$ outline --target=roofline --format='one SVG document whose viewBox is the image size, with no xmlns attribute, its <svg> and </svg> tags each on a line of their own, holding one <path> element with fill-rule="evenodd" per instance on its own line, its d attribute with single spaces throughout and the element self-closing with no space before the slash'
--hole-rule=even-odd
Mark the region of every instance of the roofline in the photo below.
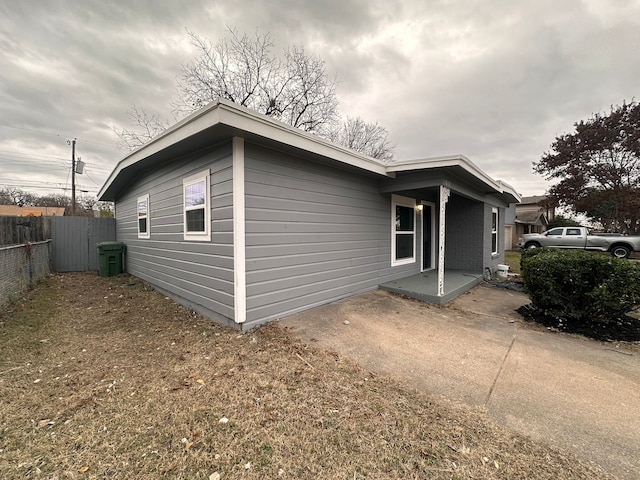
<svg viewBox="0 0 640 480">
<path fill-rule="evenodd" d="M 511 195 L 519 202 L 521 197 L 512 186 L 499 180 L 494 180 L 463 155 L 445 156 L 405 161 L 389 164 L 339 145 L 290 125 L 224 99 L 219 100 L 189 115 L 120 160 L 98 193 L 98 198 L 102 197 L 122 171 L 138 162 L 194 135 L 217 125 L 223 125 L 313 153 L 370 172 L 388 177 L 395 177 L 396 172 L 443 167 L 457 166 L 466 170 L 498 193 Z"/>
<path fill-rule="evenodd" d="M 488 175 L 464 155 L 460 154 L 443 156 L 403 161 L 387 165 L 387 171 L 391 173 L 416 170 L 422 169 L 441 168 L 457 166 L 462 168 L 481 180 L 487 185 L 498 192 L 510 194 L 520 203 L 522 197 L 511 185 L 501 180 L 495 180 Z"/>
<path fill-rule="evenodd" d="M 378 160 L 333 143 L 317 136 L 224 99 L 220 99 L 188 116 L 161 133 L 142 146 L 127 154 L 116 166 L 98 193 L 98 199 L 102 196 L 122 170 L 160 151 L 195 134 L 217 125 L 224 125 L 267 138 L 354 166 L 378 174 L 388 176 L 385 164 Z"/>
</svg>

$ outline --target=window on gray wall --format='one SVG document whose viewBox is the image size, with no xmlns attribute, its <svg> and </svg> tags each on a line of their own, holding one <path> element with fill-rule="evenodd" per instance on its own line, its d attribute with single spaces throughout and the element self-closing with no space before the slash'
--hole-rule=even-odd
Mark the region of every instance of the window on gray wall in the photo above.
<svg viewBox="0 0 640 480">
<path fill-rule="evenodd" d="M 498 254 L 498 208 L 492 208 L 492 228 L 491 232 L 492 242 L 492 254 Z"/>
<path fill-rule="evenodd" d="M 184 213 L 184 240 L 210 240 L 210 178 L 208 170 L 189 177 L 183 180 Z"/>
<path fill-rule="evenodd" d="M 138 238 L 150 238 L 149 211 L 149 194 L 146 194 L 137 198 L 137 212 L 138 234 Z"/>
</svg>

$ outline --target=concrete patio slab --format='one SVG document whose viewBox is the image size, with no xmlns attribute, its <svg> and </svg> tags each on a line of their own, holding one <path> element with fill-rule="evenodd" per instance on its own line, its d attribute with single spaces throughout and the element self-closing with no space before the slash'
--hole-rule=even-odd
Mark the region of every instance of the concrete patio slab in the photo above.
<svg viewBox="0 0 640 480">
<path fill-rule="evenodd" d="M 380 285 L 381 289 L 408 296 L 423 301 L 439 305 L 445 304 L 469 290 L 482 281 L 483 276 L 480 274 L 475 274 L 461 271 L 447 270 L 444 275 L 443 296 L 438 296 L 438 275 L 437 270 L 429 270 L 424 272 L 384 283 Z"/>
</svg>

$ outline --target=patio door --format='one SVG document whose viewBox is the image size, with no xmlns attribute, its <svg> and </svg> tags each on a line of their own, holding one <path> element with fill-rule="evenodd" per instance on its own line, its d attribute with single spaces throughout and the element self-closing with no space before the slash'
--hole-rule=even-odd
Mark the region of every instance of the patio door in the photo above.
<svg viewBox="0 0 640 480">
<path fill-rule="evenodd" d="M 435 268 L 435 218 L 434 216 L 435 204 L 428 202 L 422 202 L 422 263 L 421 270 L 423 271 Z"/>
</svg>

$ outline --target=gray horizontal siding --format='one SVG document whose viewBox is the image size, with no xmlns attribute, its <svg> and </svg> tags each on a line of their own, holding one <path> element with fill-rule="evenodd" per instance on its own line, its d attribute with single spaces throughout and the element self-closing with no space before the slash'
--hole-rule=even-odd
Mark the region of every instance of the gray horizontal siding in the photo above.
<svg viewBox="0 0 640 480">
<path fill-rule="evenodd" d="M 233 234 L 232 205 L 232 167 L 231 142 L 181 158 L 140 175 L 138 179 L 116 202 L 117 240 L 127 244 L 126 271 L 167 292 L 182 298 L 187 302 L 232 319 L 234 314 Z M 182 179 L 210 168 L 211 192 L 211 242 L 201 242 L 185 241 L 183 236 Z M 137 197 L 150 194 L 150 239 L 138 239 L 136 209 Z"/>
<path fill-rule="evenodd" d="M 419 272 L 418 254 L 415 263 L 391 268 L 391 197 L 379 193 L 377 180 L 357 173 L 339 170 L 246 143 L 245 148 L 245 173 L 247 304 L 247 323 L 272 319 L 376 287 L 382 282 Z M 420 238 L 418 234 L 416 247 L 419 253 Z"/>
</svg>

